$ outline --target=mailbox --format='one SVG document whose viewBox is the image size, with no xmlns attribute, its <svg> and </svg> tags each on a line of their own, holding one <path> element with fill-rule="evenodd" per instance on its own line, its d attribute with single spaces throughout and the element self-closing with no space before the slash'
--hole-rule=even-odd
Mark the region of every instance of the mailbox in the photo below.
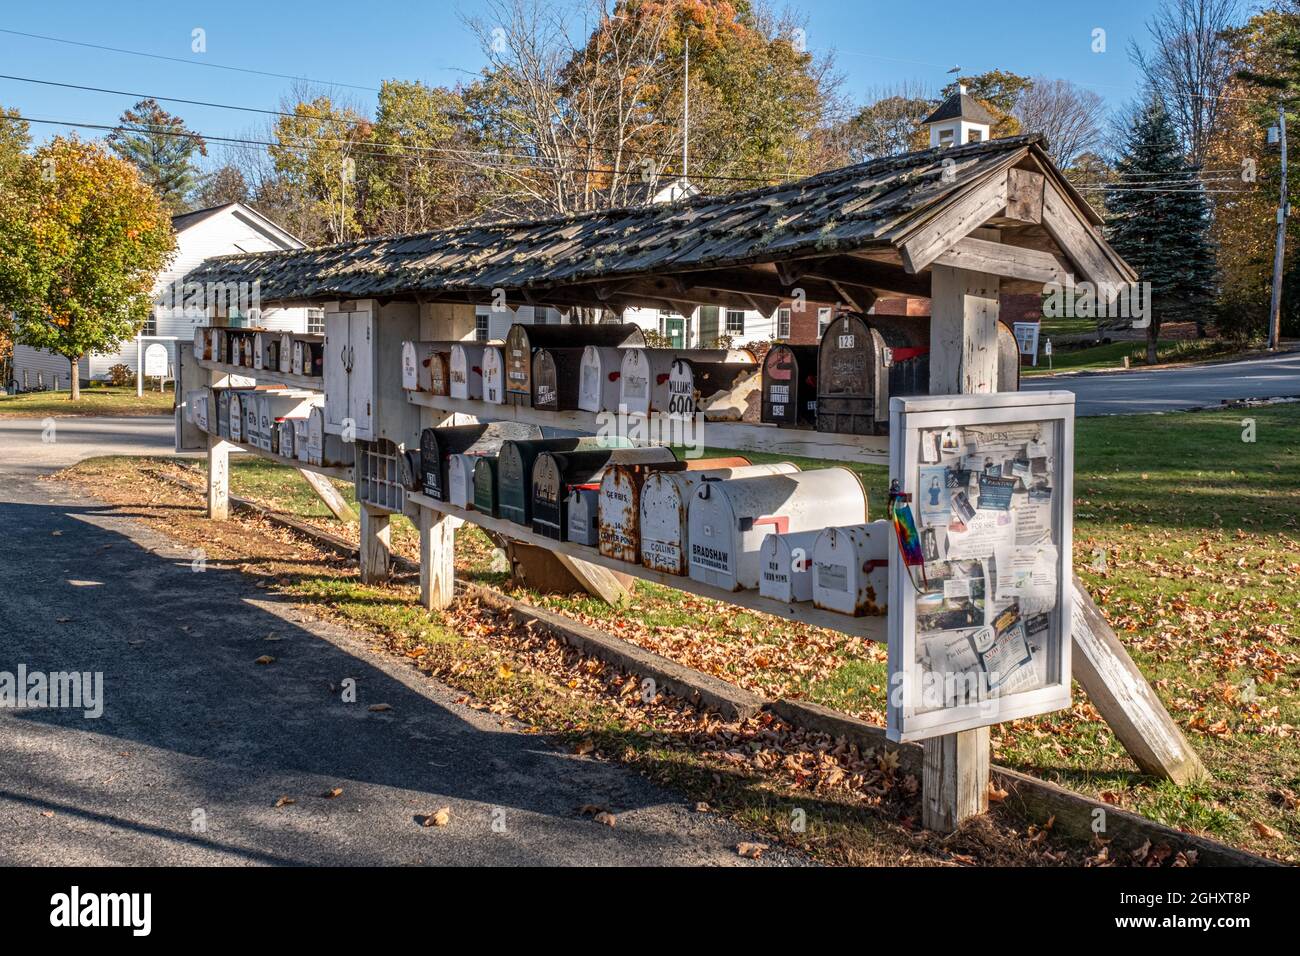
<svg viewBox="0 0 1300 956">
<path fill-rule="evenodd" d="M 843 527 L 828 527 L 820 534 L 813 551 L 813 599 L 816 607 L 854 616 L 886 614 L 889 582 L 889 548 L 894 531 L 890 521 L 878 520 L 865 524 Z"/>
<path fill-rule="evenodd" d="M 620 464 L 607 469 L 600 482 L 597 511 L 598 529 L 597 542 L 600 552 L 609 557 L 635 564 L 641 563 L 641 500 L 644 483 L 653 472 L 681 472 L 687 470 L 689 463 L 672 460 L 631 465 Z M 711 462 L 717 467 L 737 467 L 749 464 L 746 459 L 716 459 Z"/>
<path fill-rule="evenodd" d="M 452 454 L 448 463 L 447 500 L 450 504 L 467 509 L 472 507 L 474 496 L 474 467 L 480 455 L 460 454 Z"/>
<path fill-rule="evenodd" d="M 278 440 L 274 449 L 276 453 L 285 458 L 296 458 L 296 448 L 294 443 L 295 435 L 295 423 L 304 419 L 288 418 L 279 419 L 277 424 Z"/>
<path fill-rule="evenodd" d="M 483 400 L 483 370 L 484 346 L 475 344 L 466 344 L 458 343 L 452 347 L 449 360 L 450 387 L 449 392 L 450 398 L 464 400 Z"/>
<path fill-rule="evenodd" d="M 790 474 L 702 482 L 694 491 L 688 509 L 688 538 L 689 572 L 692 579 L 731 591 L 757 588 L 760 576 L 759 554 L 763 538 L 770 532 L 786 533 L 817 529 L 846 521 L 860 523 L 866 520 L 866 496 L 859 477 L 847 468 L 834 467 Z"/>
<path fill-rule="evenodd" d="M 230 395 L 229 406 L 228 437 L 232 442 L 241 443 L 243 439 L 243 422 L 242 405 L 244 392 L 231 390 Z"/>
<path fill-rule="evenodd" d="M 266 451 L 274 451 L 272 445 L 277 420 L 286 417 L 296 417 L 305 415 L 312 406 L 322 401 L 318 393 L 285 389 L 258 391 L 256 399 L 257 423 L 252 443 Z"/>
<path fill-rule="evenodd" d="M 580 371 L 584 350 L 577 348 L 545 348 L 536 350 L 533 360 L 533 407 L 553 411 L 578 409 Z"/>
<path fill-rule="evenodd" d="M 501 347 L 491 346 L 485 346 L 483 351 L 482 372 L 482 399 L 489 404 L 505 404 L 505 372 L 503 351 Z"/>
<path fill-rule="evenodd" d="M 572 451 L 579 448 L 600 448 L 601 440 L 594 437 L 558 438 L 524 441 L 508 441 L 502 444 L 497 467 L 497 497 L 500 516 L 526 526 L 531 525 L 533 491 L 532 470 L 538 455 L 545 451 Z"/>
<path fill-rule="evenodd" d="M 600 491 L 598 487 L 584 486 L 574 486 L 570 491 L 566 504 L 567 524 L 564 540 L 590 547 L 597 547 L 599 534 L 598 516 Z"/>
<path fill-rule="evenodd" d="M 212 396 L 209 390 L 204 388 L 189 391 L 185 392 L 185 405 L 188 420 L 198 428 L 206 432 L 209 431 L 209 405 Z"/>
<path fill-rule="evenodd" d="M 767 352 L 763 363 L 761 409 L 761 420 L 766 423 L 790 426 L 815 424 L 817 403 L 817 371 L 818 347 L 809 345 L 776 344 Z"/>
<path fill-rule="evenodd" d="M 611 347 L 585 346 L 581 362 L 578 407 L 583 410 L 592 412 L 617 411 L 620 402 L 622 361 L 627 350 Z"/>
<path fill-rule="evenodd" d="M 513 422 L 503 422 L 429 428 L 422 430 L 420 442 L 420 483 L 425 494 L 438 500 L 449 501 L 450 460 L 452 455 L 465 454 L 497 454 L 503 441 L 509 439 L 524 440 L 541 438 L 541 431 L 537 426 Z"/>
<path fill-rule="evenodd" d="M 673 412 L 669 383 L 675 359 L 684 359 L 700 362 L 721 362 L 738 365 L 756 365 L 754 354 L 744 349 L 735 350 L 723 349 L 685 351 L 669 349 L 626 349 L 620 373 L 620 393 L 618 405 L 625 406 L 629 414 L 647 415 L 654 412 L 668 413 Z M 693 415 L 693 409 L 675 414 Z"/>
<path fill-rule="evenodd" d="M 473 476 L 473 509 L 495 517 L 500 517 L 497 477 L 499 457 L 480 456 L 474 463 Z"/>
<path fill-rule="evenodd" d="M 815 531 L 806 531 L 786 534 L 770 533 L 763 540 L 760 551 L 760 570 L 759 592 L 762 596 L 789 603 L 811 601 L 813 592 L 812 559 L 813 550 L 821 532 Z"/>
<path fill-rule="evenodd" d="M 925 395 L 929 390 L 929 320 L 922 318 L 868 316 L 848 312 L 832 321 L 822 336 L 819 354 L 817 382 L 817 427 L 819 431 L 849 434 L 883 434 L 887 432 L 889 399 L 896 396 Z"/>
<path fill-rule="evenodd" d="M 226 337 L 223 329 L 216 328 L 207 328 L 208 345 L 205 351 L 205 357 L 215 362 L 222 363 L 226 362 Z"/>
<path fill-rule="evenodd" d="M 220 437 L 230 439 L 230 413 L 232 392 L 228 389 L 216 390 L 216 427 L 211 433 Z"/>
<path fill-rule="evenodd" d="M 715 362 L 679 357 L 672 362 L 668 382 L 668 402 L 667 413 L 675 417 L 692 418 L 699 412 L 708 421 L 741 421 L 749 405 L 749 397 L 761 388 L 761 376 L 759 368 L 753 364 Z"/>
<path fill-rule="evenodd" d="M 212 360 L 210 329 L 205 327 L 195 328 L 193 339 L 193 348 L 195 358 L 199 360 Z"/>
<path fill-rule="evenodd" d="M 516 323 L 509 330 L 504 347 L 506 396 L 509 403 L 527 405 L 533 401 L 533 357 L 536 350 L 542 348 L 581 348 L 587 345 L 615 347 L 644 346 L 644 335 L 639 327 L 630 323 L 575 324 L 540 325 Z"/>
<path fill-rule="evenodd" d="M 308 463 L 309 441 L 309 429 L 310 415 L 308 418 L 291 420 L 293 425 L 294 434 L 293 443 L 294 457 L 301 462 Z"/>
<path fill-rule="evenodd" d="M 450 392 L 450 345 L 444 342 L 424 341 L 414 342 L 405 340 L 402 344 L 402 388 L 409 391 L 418 391 L 440 396 L 448 396 Z"/>
<path fill-rule="evenodd" d="M 570 490 L 577 487 L 598 490 L 601 477 L 606 469 L 617 464 L 676 463 L 676 457 L 668 447 L 612 448 L 590 444 L 570 450 L 541 450 L 536 458 L 531 472 L 532 503 L 530 523 L 534 531 L 560 541 L 567 527 L 567 502 Z"/>
<path fill-rule="evenodd" d="M 323 336 L 317 336 L 310 339 L 295 338 L 292 345 L 291 365 L 289 370 L 292 374 L 306 376 L 323 376 Z"/>
<path fill-rule="evenodd" d="M 792 462 L 679 472 L 657 472 L 648 476 L 642 486 L 640 510 L 641 563 L 648 568 L 676 575 L 687 575 L 687 546 L 689 534 L 688 509 L 691 495 L 701 482 L 753 476 L 789 474 L 800 471 Z"/>
<path fill-rule="evenodd" d="M 1004 322 L 999 321 L 997 325 L 998 335 L 998 392 L 1015 392 L 1020 390 L 1021 355 L 1014 331 Z"/>
<path fill-rule="evenodd" d="M 293 360 L 293 339 L 291 333 L 285 332 L 280 335 L 277 351 L 277 362 L 276 369 L 282 373 L 291 373 Z"/>
<path fill-rule="evenodd" d="M 306 433 L 307 445 L 307 461 L 311 464 L 324 467 L 351 467 L 355 456 L 353 444 L 344 442 L 340 435 L 325 432 L 325 414 L 323 404 L 312 405 L 308 414 Z"/>
</svg>

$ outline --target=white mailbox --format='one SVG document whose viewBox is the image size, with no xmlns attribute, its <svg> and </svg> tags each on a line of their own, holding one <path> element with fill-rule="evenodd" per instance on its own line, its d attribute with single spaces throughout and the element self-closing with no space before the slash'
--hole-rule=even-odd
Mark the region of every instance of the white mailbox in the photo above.
<svg viewBox="0 0 1300 956">
<path fill-rule="evenodd" d="M 790 474 L 700 483 L 694 491 L 688 510 L 690 578 L 731 591 L 757 588 L 760 576 L 759 554 L 763 538 L 771 532 L 786 533 L 819 529 L 840 521 L 863 522 L 866 517 L 866 496 L 859 477 L 847 468 L 834 467 Z"/>
<path fill-rule="evenodd" d="M 484 346 L 482 366 L 483 400 L 490 404 L 505 404 L 505 363 L 503 351 L 499 346 Z"/>
<path fill-rule="evenodd" d="M 812 552 L 820 532 L 806 531 L 786 534 L 769 533 L 763 540 L 760 553 L 761 571 L 759 590 L 762 596 L 789 603 L 810 601 L 812 597 Z"/>
<path fill-rule="evenodd" d="M 816 607 L 849 615 L 884 615 L 887 609 L 889 552 L 892 544 L 893 528 L 889 521 L 881 520 L 865 524 L 842 527 L 828 527 L 818 537 L 813 552 L 813 600 Z"/>
<path fill-rule="evenodd" d="M 621 393 L 621 372 L 626 350 L 614 347 L 589 346 L 584 347 L 580 368 L 579 408 L 591 412 L 618 411 Z"/>
<path fill-rule="evenodd" d="M 898 547 L 890 550 L 888 734 L 894 741 L 921 739 L 1068 708 L 1071 688 L 1072 536 L 1074 397 L 1069 391 L 892 398 L 890 406 L 891 478 L 909 498 L 916 531 L 906 539 L 918 565 L 905 564 Z"/>
<path fill-rule="evenodd" d="M 475 344 L 462 344 L 453 345 L 450 355 L 450 397 L 454 399 L 467 400 L 481 400 L 483 396 L 483 370 L 484 346 Z"/>
<path fill-rule="evenodd" d="M 455 506 L 468 509 L 473 501 L 473 480 L 475 463 L 480 456 L 465 454 L 452 454 L 448 462 L 448 502 Z"/>
<path fill-rule="evenodd" d="M 691 496 L 700 482 L 765 475 L 791 474 L 800 470 L 792 462 L 681 472 L 655 472 L 646 479 L 641 491 L 641 563 L 647 568 L 677 575 L 687 575 L 687 545 L 689 533 L 688 513 Z"/>
<path fill-rule="evenodd" d="M 449 365 L 450 349 L 444 342 L 432 341 L 404 341 L 401 345 L 401 361 L 402 389 L 409 391 L 416 391 L 445 396 L 450 394 L 450 382 Z"/>
</svg>

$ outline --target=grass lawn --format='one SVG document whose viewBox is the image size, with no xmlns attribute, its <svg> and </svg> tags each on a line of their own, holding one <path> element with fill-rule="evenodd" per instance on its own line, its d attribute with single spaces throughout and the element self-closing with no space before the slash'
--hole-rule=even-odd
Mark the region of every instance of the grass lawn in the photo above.
<svg viewBox="0 0 1300 956">
<path fill-rule="evenodd" d="M 1142 777 L 1080 691 L 1071 710 L 995 728 L 996 760 L 1166 822 L 1292 861 L 1300 861 L 1300 702 L 1297 698 L 1300 549 L 1300 403 L 1248 410 L 1082 419 L 1077 422 L 1075 562 L 1094 597 L 1214 775 L 1213 783 L 1180 788 Z M 885 648 L 839 634 L 756 614 L 659 586 L 638 582 L 631 605 L 615 610 L 591 598 L 515 591 L 521 598 L 574 616 L 676 660 L 768 695 L 799 696 L 878 722 L 883 721 L 886 675 Z M 297 475 L 283 467 L 252 459 L 232 461 L 232 490 L 342 530 Z M 510 589 L 504 574 L 489 570 L 492 549 L 483 533 L 468 527 L 458 537 L 457 574 Z M 314 596 L 359 623 L 379 624 L 396 611 L 391 598 L 369 605 L 336 582 Z M 870 492 L 872 515 L 882 515 L 887 472 L 883 466 L 854 466 Z M 415 536 L 404 519 L 395 522 L 395 546 L 414 555 Z M 747 453 L 755 463 L 780 457 Z"/>
<path fill-rule="evenodd" d="M 1112 370 L 1123 367 L 1123 358 L 1128 357 L 1132 366 L 1146 364 L 1146 342 L 1121 341 L 1079 349 L 1059 350 L 1052 356 L 1050 369 L 1046 356 L 1040 355 L 1038 367 L 1022 366 L 1022 374 L 1027 376 L 1050 374 L 1063 371 Z M 1229 357 L 1241 353 L 1240 347 L 1217 339 L 1191 339 L 1158 343 L 1157 351 L 1158 364 L 1190 362 Z"/>
<path fill-rule="evenodd" d="M 82 388 L 80 400 L 76 402 L 69 401 L 69 393 L 65 391 L 32 392 L 11 396 L 0 392 L 0 417 L 92 416 L 119 417 L 170 415 L 173 408 L 173 392 L 169 389 L 163 392 L 146 389 L 141 397 L 137 398 L 134 386 L 116 386 L 95 385 Z"/>
</svg>

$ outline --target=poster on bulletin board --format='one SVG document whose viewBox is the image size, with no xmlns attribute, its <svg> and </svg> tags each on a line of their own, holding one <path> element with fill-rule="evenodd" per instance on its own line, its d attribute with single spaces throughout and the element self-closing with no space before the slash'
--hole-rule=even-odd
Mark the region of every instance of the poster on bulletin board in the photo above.
<svg viewBox="0 0 1300 956">
<path fill-rule="evenodd" d="M 1074 396 L 1070 391 L 897 398 L 891 400 L 891 484 L 896 483 L 898 508 L 908 508 L 919 539 L 919 554 L 906 562 L 897 551 L 891 552 L 890 587 L 888 733 L 893 741 L 917 740 L 1057 710 L 1070 705 L 1070 630 L 1073 599 L 1071 562 Z"/>
</svg>

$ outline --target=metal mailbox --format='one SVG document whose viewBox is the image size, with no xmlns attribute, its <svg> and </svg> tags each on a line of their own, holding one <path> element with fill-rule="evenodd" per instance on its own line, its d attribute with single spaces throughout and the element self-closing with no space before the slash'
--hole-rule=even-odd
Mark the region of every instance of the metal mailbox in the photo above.
<svg viewBox="0 0 1300 956">
<path fill-rule="evenodd" d="M 669 395 L 667 413 L 675 417 L 692 418 L 699 412 L 708 421 L 739 421 L 744 417 L 751 395 L 761 389 L 761 370 L 754 364 L 715 362 L 679 357 L 672 362 L 667 385 Z"/>
<path fill-rule="evenodd" d="M 566 504 L 567 522 L 565 540 L 590 547 L 597 546 L 599 537 L 598 512 L 600 492 L 598 487 L 582 486 L 574 486 L 570 490 Z"/>
<path fill-rule="evenodd" d="M 620 391 L 618 405 L 625 408 L 629 414 L 647 415 L 656 412 L 671 413 L 672 395 L 669 384 L 675 359 L 684 359 L 702 362 L 720 362 L 738 365 L 756 365 L 754 354 L 745 349 L 680 350 L 638 348 L 626 350 L 620 372 Z M 693 415 L 693 411 L 678 413 Z"/>
<path fill-rule="evenodd" d="M 420 484 L 425 494 L 438 500 L 449 501 L 450 471 L 450 456 L 461 454 L 481 455 L 498 453 L 502 443 L 509 439 L 520 440 L 541 439 L 541 432 L 538 426 L 514 422 L 501 422 L 427 428 L 421 432 L 419 476 Z"/>
<path fill-rule="evenodd" d="M 765 355 L 763 366 L 761 409 L 760 417 L 763 422 L 791 426 L 816 424 L 817 396 L 818 347 L 810 345 L 776 344 Z"/>
<path fill-rule="evenodd" d="M 854 616 L 869 615 L 883 615 L 887 612 L 889 581 L 889 548 L 894 531 L 890 521 L 878 520 L 864 524 L 841 527 L 828 527 L 819 536 L 812 554 L 813 566 L 813 600 L 816 607 Z"/>
<path fill-rule="evenodd" d="M 546 451 L 571 451 L 581 448 L 600 448 L 601 440 L 594 437 L 558 438 L 523 441 L 508 441 L 503 443 L 498 457 L 497 474 L 497 497 L 500 516 L 525 526 L 531 526 L 533 496 L 532 471 L 538 455 Z"/>
<path fill-rule="evenodd" d="M 533 360 L 533 407 L 553 411 L 578 409 L 580 371 L 584 349 L 575 348 L 544 348 L 536 350 Z"/>
<path fill-rule="evenodd" d="M 631 465 L 621 464 L 609 468 L 601 478 L 597 500 L 597 517 L 598 525 L 597 542 L 600 552 L 604 555 L 638 565 L 641 560 L 641 497 L 645 480 L 655 472 L 685 472 L 694 462 L 679 461 L 675 459 Z M 749 464 L 745 458 L 711 460 L 715 467 L 737 467 Z"/>
<path fill-rule="evenodd" d="M 402 345 L 402 388 L 409 391 L 417 391 L 442 396 L 450 395 L 450 344 L 436 341 L 404 341 Z"/>
<path fill-rule="evenodd" d="M 484 346 L 475 344 L 458 344 L 451 348 L 449 363 L 450 385 L 449 394 L 451 398 L 463 400 L 483 400 L 483 370 Z"/>
<path fill-rule="evenodd" d="M 998 335 L 998 392 L 1015 392 L 1020 390 L 1021 357 L 1019 347 L 1014 331 L 1006 323 L 999 321 L 997 325 Z"/>
<path fill-rule="evenodd" d="M 570 490 L 576 488 L 598 490 L 602 476 L 608 468 L 620 465 L 676 464 L 677 460 L 670 448 L 659 446 L 632 448 L 589 447 L 566 451 L 543 451 L 537 457 L 532 469 L 532 529 L 538 533 L 561 541 L 568 524 L 567 507 Z"/>
<path fill-rule="evenodd" d="M 306 376 L 323 376 L 324 350 L 323 336 L 316 336 L 309 339 L 305 338 L 295 338 L 292 345 L 291 365 L 289 370 L 292 374 Z"/>
<path fill-rule="evenodd" d="M 613 347 L 585 346 L 581 361 L 578 408 L 592 412 L 617 411 L 620 402 L 622 361 L 626 350 Z"/>
<path fill-rule="evenodd" d="M 311 407 L 307 421 L 307 461 L 311 464 L 324 467 L 352 467 L 355 457 L 353 444 L 344 442 L 340 435 L 325 432 L 325 413 L 323 405 L 315 405 Z"/>
<path fill-rule="evenodd" d="M 256 399 L 257 425 L 254 435 L 253 444 L 266 451 L 275 451 L 271 444 L 276 437 L 276 423 L 280 418 L 305 416 L 312 406 L 324 400 L 317 393 L 284 389 L 258 391 Z"/>
<path fill-rule="evenodd" d="M 213 390 L 216 394 L 216 413 L 215 428 L 211 433 L 223 438 L 230 439 L 230 423 L 231 391 L 227 389 Z"/>
<path fill-rule="evenodd" d="M 866 495 L 858 475 L 845 467 L 834 467 L 790 474 L 703 482 L 694 491 L 688 509 L 689 574 L 692 579 L 731 591 L 758 588 L 760 576 L 760 551 L 763 538 L 770 532 L 787 533 L 818 529 L 847 520 L 855 524 L 866 521 Z"/>
<path fill-rule="evenodd" d="M 198 428 L 206 432 L 209 431 L 209 406 L 212 396 L 209 390 L 205 388 L 185 392 L 185 406 L 188 420 Z"/>
<path fill-rule="evenodd" d="M 640 508 L 641 563 L 647 568 L 681 576 L 688 574 L 687 549 L 689 534 L 688 509 L 691 496 L 702 482 L 754 476 L 790 474 L 799 471 L 798 466 L 789 462 L 680 472 L 656 472 L 648 476 L 642 486 Z"/>
<path fill-rule="evenodd" d="M 803 602 L 812 600 L 813 583 L 811 570 L 813 549 L 821 531 L 805 531 L 786 534 L 769 533 L 763 540 L 760 551 L 761 576 L 759 583 L 759 591 L 762 596 L 785 602 Z"/>
<path fill-rule="evenodd" d="M 467 509 L 472 507 L 474 496 L 474 466 L 481 455 L 453 454 L 448 461 L 447 500 L 450 504 Z"/>
<path fill-rule="evenodd" d="M 473 477 L 474 489 L 473 502 L 473 509 L 495 517 L 500 517 L 497 476 L 499 457 L 481 456 L 474 462 Z"/>
<path fill-rule="evenodd" d="M 193 334 L 193 346 L 195 358 L 199 360 L 209 360 L 213 359 L 211 330 L 206 327 L 198 327 Z"/>
<path fill-rule="evenodd" d="M 504 348 L 505 370 L 505 389 L 507 401 L 512 404 L 529 405 L 533 399 L 533 353 L 540 348 L 581 348 L 587 345 L 618 347 L 644 346 L 645 342 L 642 330 L 633 323 L 620 323 L 539 325 L 515 323 L 508 332 Z"/>
<path fill-rule="evenodd" d="M 485 346 L 483 351 L 482 372 L 482 400 L 490 404 L 505 404 L 505 364 L 502 348 L 494 346 Z"/>
<path fill-rule="evenodd" d="M 846 313 L 832 321 L 822 336 L 818 360 L 816 428 L 820 431 L 847 434 L 885 434 L 888 428 L 888 405 L 890 397 L 928 394 L 929 388 L 929 320 L 921 318 L 892 317 Z"/>
</svg>

